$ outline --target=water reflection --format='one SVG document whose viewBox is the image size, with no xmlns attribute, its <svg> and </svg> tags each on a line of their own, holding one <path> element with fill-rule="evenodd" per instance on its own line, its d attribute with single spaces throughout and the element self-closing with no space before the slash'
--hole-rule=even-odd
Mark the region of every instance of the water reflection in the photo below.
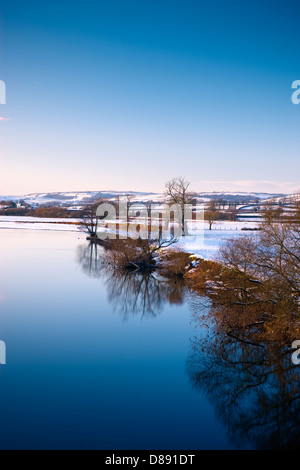
<svg viewBox="0 0 300 470">
<path fill-rule="evenodd" d="M 86 246 L 79 246 L 77 259 L 83 270 L 90 277 L 102 279 L 107 290 L 108 298 L 113 307 L 113 309 L 121 314 L 125 320 L 129 317 L 134 315 L 155 317 L 162 311 L 166 303 L 173 304 L 183 304 L 185 288 L 183 280 L 168 280 L 161 277 L 154 273 L 143 274 L 139 272 L 128 272 L 114 269 L 102 260 L 103 248 L 91 244 Z"/>
<path fill-rule="evenodd" d="M 103 252 L 103 248 L 93 243 L 86 245 L 80 245 L 77 250 L 77 261 L 81 267 L 83 272 L 90 277 L 97 278 L 101 277 L 101 272 L 103 272 L 104 267 L 103 263 L 101 259 L 101 253 Z"/>
<path fill-rule="evenodd" d="M 143 318 L 145 315 L 154 317 L 162 311 L 165 303 L 181 304 L 183 302 L 184 288 L 183 283 L 172 283 L 158 278 L 153 274 L 130 273 L 116 272 L 111 271 L 106 273 L 105 285 L 107 286 L 108 298 L 112 304 L 115 311 L 119 311 L 123 315 L 124 319 L 131 315 L 139 315 Z"/>
<path fill-rule="evenodd" d="M 299 368 L 292 365 L 290 352 L 280 350 L 275 344 L 262 347 L 236 341 L 219 332 L 219 334 L 209 334 L 205 337 L 192 339 L 190 353 L 187 362 L 187 373 L 194 387 L 206 395 L 209 400 L 215 407 L 218 418 L 227 427 L 229 438 L 239 448 L 272 449 L 291 449 L 300 447 L 300 407 Z"/>
<path fill-rule="evenodd" d="M 276 449 L 300 448 L 300 403 L 299 368 L 291 363 L 291 352 L 284 351 L 275 344 L 258 346 L 228 337 L 222 329 L 216 330 L 208 326 L 207 334 L 203 333 L 204 328 L 200 327 L 198 336 L 191 339 L 190 349 L 186 364 L 186 371 L 193 387 L 200 391 L 199 404 L 203 393 L 216 410 L 218 420 L 225 426 L 229 439 L 236 448 Z M 127 320 L 131 315 L 155 317 L 161 312 L 166 304 L 182 304 L 186 297 L 186 289 L 183 282 L 172 282 L 158 277 L 154 274 L 128 273 L 114 270 L 102 261 L 102 248 L 91 245 L 79 247 L 78 260 L 84 272 L 89 276 L 101 279 L 105 286 L 109 300 L 114 310 L 119 312 Z M 199 316 L 205 315 L 210 307 L 210 300 L 202 297 L 190 302 L 195 313 L 194 322 L 199 323 Z"/>
</svg>

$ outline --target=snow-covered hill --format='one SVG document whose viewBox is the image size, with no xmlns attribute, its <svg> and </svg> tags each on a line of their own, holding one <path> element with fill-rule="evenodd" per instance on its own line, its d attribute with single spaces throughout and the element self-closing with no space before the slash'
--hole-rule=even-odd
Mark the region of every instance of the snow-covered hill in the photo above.
<svg viewBox="0 0 300 470">
<path fill-rule="evenodd" d="M 0 201 L 24 201 L 32 206 L 49 205 L 55 205 L 65 207 L 77 208 L 101 199 L 110 199 L 115 200 L 119 197 L 124 196 L 130 196 L 131 202 L 161 202 L 164 198 L 163 193 L 138 192 L 130 191 L 86 191 L 84 192 L 64 192 L 42 193 L 35 193 L 26 195 L 0 196 Z M 257 193 L 235 192 L 200 192 L 195 194 L 196 198 L 200 201 L 204 202 L 213 199 L 221 199 L 239 204 L 243 204 L 263 201 L 274 198 L 278 199 L 286 197 L 288 195 L 280 194 Z"/>
<path fill-rule="evenodd" d="M 24 201 L 29 204 L 34 206 L 41 205 L 53 204 L 64 207 L 69 207 L 82 206 L 91 203 L 100 199 L 110 199 L 114 200 L 119 197 L 130 196 L 130 199 L 137 201 L 147 201 L 151 200 L 155 201 L 159 200 L 162 195 L 152 193 L 134 192 L 130 191 L 126 192 L 116 191 L 87 191 L 85 192 L 64 192 L 42 193 L 36 193 L 18 196 L 0 196 L 0 201 Z"/>
</svg>

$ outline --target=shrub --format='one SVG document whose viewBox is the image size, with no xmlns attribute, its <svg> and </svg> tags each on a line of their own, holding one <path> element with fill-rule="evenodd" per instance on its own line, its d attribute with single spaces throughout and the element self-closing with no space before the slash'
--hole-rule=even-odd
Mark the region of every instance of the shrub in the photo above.
<svg viewBox="0 0 300 470">
<path fill-rule="evenodd" d="M 161 254 L 160 258 L 161 266 L 162 273 L 166 276 L 170 277 L 174 277 L 178 276 L 183 277 L 186 271 L 191 265 L 190 254 L 184 251 L 177 249 L 165 251 Z"/>
</svg>

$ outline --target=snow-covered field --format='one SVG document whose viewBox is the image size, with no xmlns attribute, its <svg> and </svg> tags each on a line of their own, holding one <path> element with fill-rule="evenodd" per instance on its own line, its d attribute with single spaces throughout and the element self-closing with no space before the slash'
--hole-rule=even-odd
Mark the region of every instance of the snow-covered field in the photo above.
<svg viewBox="0 0 300 470">
<path fill-rule="evenodd" d="M 217 258 L 220 247 L 229 240 L 239 237 L 243 237 L 250 234 L 257 233 L 250 230 L 256 228 L 257 228 L 258 224 L 254 222 L 229 222 L 226 221 L 222 222 L 218 222 L 214 224 L 212 230 L 209 230 L 207 224 L 205 227 L 203 233 L 195 236 L 187 237 L 182 238 L 175 246 L 176 247 L 181 248 L 188 252 L 192 253 L 201 257 L 202 258 L 212 260 Z M 249 229 L 247 230 L 241 230 L 243 229 Z"/>
<path fill-rule="evenodd" d="M 223 222 L 216 222 L 210 231 L 206 223 L 203 231 L 197 232 L 197 235 L 181 238 L 175 246 L 202 257 L 206 259 L 213 259 L 217 257 L 220 246 L 230 239 L 251 234 L 253 232 L 241 229 L 250 229 L 257 228 L 258 223 L 253 221 L 233 222 L 221 221 Z M 70 223 L 70 219 L 55 219 L 27 217 L 12 217 L 0 216 L 0 229 L 19 229 L 40 230 L 61 231 L 78 232 L 80 226 Z M 73 223 L 79 222 L 75 219 L 72 219 Z"/>
<path fill-rule="evenodd" d="M 236 222 L 223 221 L 221 222 L 215 222 L 211 230 L 210 231 L 207 224 L 204 225 L 204 230 L 199 232 L 196 236 L 182 237 L 175 246 L 176 247 L 183 249 L 188 252 L 199 256 L 202 258 L 212 260 L 217 258 L 220 247 L 229 240 L 239 237 L 243 237 L 250 234 L 257 233 L 252 229 L 256 229 L 260 225 L 256 222 L 252 221 Z"/>
<path fill-rule="evenodd" d="M 42 230 L 65 231 L 73 231 L 75 232 L 79 230 L 79 227 L 75 224 L 80 221 L 77 219 L 64 219 L 27 217 L 7 216 L 0 216 L 0 229 L 21 229 Z"/>
</svg>

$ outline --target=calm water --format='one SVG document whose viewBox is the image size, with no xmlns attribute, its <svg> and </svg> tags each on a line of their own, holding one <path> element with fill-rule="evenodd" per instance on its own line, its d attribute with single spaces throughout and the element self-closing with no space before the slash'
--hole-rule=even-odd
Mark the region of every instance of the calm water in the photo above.
<svg viewBox="0 0 300 470">
<path fill-rule="evenodd" d="M 241 352 L 224 345 L 203 346 L 202 329 L 196 326 L 192 307 L 182 283 L 170 284 L 152 277 L 142 277 L 137 275 L 119 276 L 102 267 L 97 253 L 91 251 L 83 236 L 71 233 L 1 230 L 0 235 L 1 258 L 0 311 L 0 337 L 7 345 L 7 366 L 0 366 L 0 448 L 38 448 L 146 449 L 218 449 L 240 447 L 260 447 L 262 439 L 280 442 L 281 434 L 290 436 L 288 425 L 295 421 L 294 429 L 299 432 L 299 402 L 293 383 L 284 387 L 272 368 L 275 362 L 250 350 Z M 248 357 L 251 368 L 244 367 Z"/>
<path fill-rule="evenodd" d="M 153 310 L 145 309 L 139 297 L 137 305 L 130 305 L 132 286 L 112 285 L 114 279 L 102 275 L 95 277 L 95 272 L 90 269 L 84 237 L 69 233 L 2 230 L 0 234 L 1 258 L 0 325 L 0 337 L 7 345 L 7 366 L 0 366 L 0 448 L 45 448 L 162 449 L 227 448 L 229 444 L 224 429 L 217 421 L 214 410 L 197 390 L 193 389 L 186 371 L 186 362 L 190 346 L 190 339 L 195 334 L 190 311 L 183 297 L 185 292 L 163 287 L 160 293 L 156 285 L 142 286 L 154 301 Z"/>
</svg>

